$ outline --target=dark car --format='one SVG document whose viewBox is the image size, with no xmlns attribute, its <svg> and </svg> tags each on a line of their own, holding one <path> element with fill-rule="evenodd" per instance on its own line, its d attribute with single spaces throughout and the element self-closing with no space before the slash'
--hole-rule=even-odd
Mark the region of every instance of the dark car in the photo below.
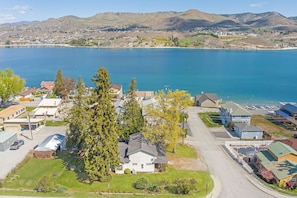
<svg viewBox="0 0 297 198">
<path fill-rule="evenodd" d="M 20 149 L 18 148 L 24 144 L 24 141 L 22 140 L 18 140 L 14 141 L 14 143 L 10 146 L 10 150 L 15 150 Z"/>
</svg>

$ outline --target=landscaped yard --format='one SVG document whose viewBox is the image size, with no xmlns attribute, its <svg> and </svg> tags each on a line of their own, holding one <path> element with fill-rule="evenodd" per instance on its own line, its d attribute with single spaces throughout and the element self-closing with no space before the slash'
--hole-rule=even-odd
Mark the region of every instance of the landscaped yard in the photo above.
<svg viewBox="0 0 297 198">
<path fill-rule="evenodd" d="M 222 126 L 220 116 L 219 118 L 219 113 L 215 112 L 206 112 L 204 113 L 198 113 L 199 116 L 204 123 L 207 127 L 218 127 Z"/>
<path fill-rule="evenodd" d="M 81 171 L 83 168 L 82 160 L 74 155 L 63 151 L 61 155 L 63 159 L 59 158 L 55 159 L 41 159 L 31 158 L 24 162 L 18 169 L 14 171 L 4 180 L 3 187 L 11 190 L 1 191 L 0 189 L 0 195 L 6 194 L 13 195 L 44 196 L 60 196 L 83 197 L 87 197 L 98 196 L 99 192 L 108 194 L 108 191 L 112 196 L 110 197 L 131 197 L 156 196 L 145 191 L 135 189 L 134 184 L 139 178 L 143 177 L 150 183 L 154 183 L 158 185 L 163 185 L 167 183 L 168 186 L 173 186 L 173 181 L 178 178 L 195 178 L 198 183 L 198 192 L 184 197 L 204 197 L 207 191 L 209 193 L 213 187 L 213 182 L 208 172 L 202 171 L 178 170 L 169 166 L 168 170 L 162 173 L 148 174 L 118 175 L 114 174 L 111 181 L 108 183 L 104 183 L 96 182 L 89 184 L 78 181 L 78 178 L 82 178 L 85 174 Z M 51 183 L 53 183 L 57 188 L 59 192 L 53 193 L 38 193 L 33 191 L 36 185 L 44 176 L 48 176 Z M 183 156 L 186 153 L 192 153 L 188 155 L 191 158 L 196 156 L 191 148 L 186 146 L 178 146 L 179 153 L 175 157 Z M 157 195 L 159 197 L 174 197 L 179 195 L 172 194 L 171 188 L 162 189 L 162 193 Z M 69 167 L 73 167 L 74 171 L 69 170 Z M 68 169 L 63 165 L 68 164 Z"/>
</svg>

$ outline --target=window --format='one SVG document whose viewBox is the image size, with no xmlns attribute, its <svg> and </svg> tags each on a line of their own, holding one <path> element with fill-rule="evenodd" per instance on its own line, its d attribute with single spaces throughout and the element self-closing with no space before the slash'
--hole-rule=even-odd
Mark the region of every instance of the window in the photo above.
<svg viewBox="0 0 297 198">
<path fill-rule="evenodd" d="M 152 163 L 146 163 L 146 165 L 152 165 Z"/>
<path fill-rule="evenodd" d="M 142 170 L 144 167 L 144 165 L 142 163 L 141 166 Z"/>
<path fill-rule="evenodd" d="M 133 166 L 136 166 L 138 164 L 136 163 L 132 163 Z"/>
</svg>

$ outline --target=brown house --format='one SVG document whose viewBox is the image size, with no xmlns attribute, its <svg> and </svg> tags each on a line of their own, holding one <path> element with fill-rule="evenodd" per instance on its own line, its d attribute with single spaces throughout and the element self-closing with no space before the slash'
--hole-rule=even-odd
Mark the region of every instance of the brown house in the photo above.
<svg viewBox="0 0 297 198">
<path fill-rule="evenodd" d="M 219 99 L 215 93 L 203 93 L 203 94 L 195 96 L 195 104 L 196 106 L 207 107 L 219 107 L 220 102 L 221 104 L 221 99 Z"/>
<path fill-rule="evenodd" d="M 13 105 L 11 106 L 10 106 L 1 111 L 0 112 L 0 124 L 3 124 L 4 121 L 11 119 L 13 119 L 21 115 L 26 112 L 26 107 L 23 105 Z"/>
</svg>

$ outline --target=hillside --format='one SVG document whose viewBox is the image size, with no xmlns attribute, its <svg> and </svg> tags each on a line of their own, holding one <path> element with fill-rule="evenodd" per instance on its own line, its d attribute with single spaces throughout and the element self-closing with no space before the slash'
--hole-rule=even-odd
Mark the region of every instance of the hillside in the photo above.
<svg viewBox="0 0 297 198">
<path fill-rule="evenodd" d="M 238 48 L 251 49 L 264 48 L 273 49 L 297 46 L 296 36 L 297 28 L 297 22 L 296 17 L 287 18 L 276 12 L 270 12 L 258 14 L 247 13 L 223 15 L 211 14 L 194 10 L 189 10 L 184 12 L 128 13 L 118 13 L 110 12 L 97 14 L 91 17 L 85 18 L 81 18 L 74 16 L 65 16 L 57 19 L 51 18 L 44 21 L 24 22 L 0 25 L 0 44 L 5 45 L 35 45 L 50 44 L 59 45 L 63 44 L 98 47 L 188 47 L 211 48 Z"/>
</svg>

